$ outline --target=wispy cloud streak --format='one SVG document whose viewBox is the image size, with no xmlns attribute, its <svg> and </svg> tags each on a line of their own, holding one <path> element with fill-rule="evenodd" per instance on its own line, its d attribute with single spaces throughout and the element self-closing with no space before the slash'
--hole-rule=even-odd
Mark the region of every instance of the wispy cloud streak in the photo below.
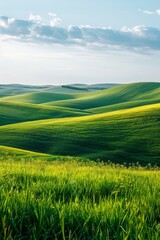
<svg viewBox="0 0 160 240">
<path fill-rule="evenodd" d="M 145 10 L 139 9 L 137 10 L 145 14 L 150 15 L 160 15 L 160 9 L 154 10 L 156 11 L 150 10 Z"/>
</svg>

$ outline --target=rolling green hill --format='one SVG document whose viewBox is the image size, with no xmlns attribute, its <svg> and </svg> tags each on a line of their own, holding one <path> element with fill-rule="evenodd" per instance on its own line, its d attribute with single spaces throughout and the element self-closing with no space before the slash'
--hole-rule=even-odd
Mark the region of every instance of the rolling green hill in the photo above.
<svg viewBox="0 0 160 240">
<path fill-rule="evenodd" d="M 159 123 L 160 119 L 160 104 L 149 105 L 125 110 L 121 110 L 108 113 L 99 114 L 91 116 L 68 118 L 53 120 L 46 120 L 2 126 L 0 129 L 0 144 L 34 151 L 39 152 L 60 155 L 81 156 L 93 159 L 109 160 L 117 162 L 134 162 L 139 161 L 142 165 L 149 162 L 159 164 L 160 146 L 159 133 L 160 127 Z"/>
<path fill-rule="evenodd" d="M 24 158 L 26 159 L 30 159 L 28 158 L 32 159 L 34 158 L 41 159 L 46 159 L 50 157 L 52 157 L 48 154 L 38 153 L 30 151 L 24 150 L 21 149 L 8 147 L 4 146 L 0 146 L 0 154 L 1 158 L 2 158 L 6 159 L 4 158 L 10 159 L 8 158 L 12 159 L 13 158 L 17 160 L 20 159 Z"/>
<path fill-rule="evenodd" d="M 110 160 L 116 162 L 135 162 L 139 161 L 141 164 L 154 163 L 160 164 L 160 142 L 159 138 L 160 126 L 160 83 L 132 83 L 118 86 L 103 90 L 96 91 L 99 88 L 107 88 L 106 84 L 90 85 L 75 84 L 64 86 L 42 86 L 36 87 L 32 86 L 10 85 L 6 86 L 0 85 L 0 94 L 9 92 L 14 96 L 1 97 L 0 104 L 0 145 L 11 147 L 42 153 L 66 156 L 68 155 L 88 158 L 96 160 L 100 159 L 105 161 Z M 69 93 L 56 93 L 55 90 L 61 88 L 71 92 Z M 28 92 L 24 94 L 20 94 L 21 90 Z M 79 91 L 75 94 L 76 89 L 83 89 Z"/>
<path fill-rule="evenodd" d="M 74 84 L 54 86 L 50 85 L 39 86 L 35 86 L 16 84 L 0 84 L 0 97 L 14 96 L 17 95 L 30 93 L 35 92 L 46 92 L 70 94 L 78 93 L 82 93 L 88 91 L 96 91 L 113 87 L 117 86 L 119 84 L 95 84 L 91 85 L 81 84 Z"/>
<path fill-rule="evenodd" d="M 14 84 L 1 84 L 0 87 L 0 97 L 14 96 L 22 94 L 27 94 L 27 93 L 43 91 L 49 91 L 50 93 L 49 89 L 51 88 L 53 93 L 54 86 L 32 86 L 28 85 Z"/>
<path fill-rule="evenodd" d="M 143 106 L 152 104 L 156 103 L 160 103 L 160 99 L 156 98 L 158 99 L 144 100 L 131 101 L 120 103 L 114 104 L 101 107 L 93 108 L 89 109 L 89 111 L 95 114 L 109 112 L 120 110 L 132 108 L 140 106 Z"/>
<path fill-rule="evenodd" d="M 54 102 L 46 103 L 49 105 L 61 106 L 66 107 L 82 109 L 87 109 L 105 106 L 131 101 L 144 100 L 160 100 L 160 83 L 135 83 L 133 84 L 128 84 L 108 89 L 96 92 L 81 95 L 75 99 L 72 99 Z"/>
<path fill-rule="evenodd" d="M 88 113 L 87 112 L 74 109 L 72 109 L 61 107 L 55 107 L 40 105 L 32 104 L 9 102 L 0 101 L 0 125 L 4 125 L 9 124 L 22 122 L 29 121 L 45 119 L 58 118 L 69 117 L 86 115 Z"/>
<path fill-rule="evenodd" d="M 46 102 L 62 100 L 71 99 L 75 98 L 73 97 L 75 96 L 68 94 L 64 94 L 48 92 L 43 92 L 39 91 L 41 92 L 36 92 L 24 94 L 9 97 L 5 97 L 1 99 L 5 101 L 15 102 L 28 103 L 37 104 L 41 104 Z"/>
</svg>

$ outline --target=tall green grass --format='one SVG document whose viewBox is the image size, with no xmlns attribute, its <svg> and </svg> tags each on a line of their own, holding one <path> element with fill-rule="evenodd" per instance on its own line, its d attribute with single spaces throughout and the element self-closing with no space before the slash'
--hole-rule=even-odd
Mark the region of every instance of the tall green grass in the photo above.
<svg viewBox="0 0 160 240">
<path fill-rule="evenodd" d="M 94 240 L 127 239 L 156 240 L 160 239 L 160 201 L 159 197 L 160 187 L 160 175 L 158 169 L 149 170 L 136 166 L 128 169 L 119 165 L 110 165 L 78 162 L 73 159 L 68 162 L 60 162 L 56 161 L 52 162 L 37 160 L 26 161 L 25 160 L 17 161 L 5 156 L 5 160 L 1 157 L 0 167 L 0 239 L 76 239 L 81 239 L 85 240 L 90 239 Z"/>
</svg>

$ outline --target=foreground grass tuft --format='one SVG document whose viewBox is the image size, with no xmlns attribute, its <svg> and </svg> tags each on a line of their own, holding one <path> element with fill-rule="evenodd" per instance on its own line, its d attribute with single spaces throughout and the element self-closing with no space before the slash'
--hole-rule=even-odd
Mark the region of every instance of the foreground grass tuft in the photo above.
<svg viewBox="0 0 160 240">
<path fill-rule="evenodd" d="M 159 196 L 160 188 L 160 175 L 158 169 L 149 170 L 139 167 L 126 168 L 119 165 L 107 165 L 95 163 L 85 163 L 73 161 L 67 162 L 60 162 L 56 161 L 52 162 L 39 160 L 35 160 L 28 162 L 24 160 L 20 161 L 15 161 L 10 158 L 0 161 L 0 239 L 93 239 L 102 239 L 106 240 L 115 239 L 119 240 L 124 239 L 143 239 L 147 240 L 156 239 L 160 239 L 160 200 Z"/>
</svg>

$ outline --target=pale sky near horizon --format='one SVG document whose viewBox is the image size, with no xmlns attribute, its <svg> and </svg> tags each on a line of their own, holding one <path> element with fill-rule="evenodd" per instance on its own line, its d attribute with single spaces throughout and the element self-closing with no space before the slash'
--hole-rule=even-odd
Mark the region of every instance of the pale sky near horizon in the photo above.
<svg viewBox="0 0 160 240">
<path fill-rule="evenodd" d="M 16 83 L 27 84 L 49 84 L 92 83 L 125 83 L 143 81 L 160 81 L 159 77 L 160 73 L 159 66 L 160 60 L 160 4 L 159 0 L 152 1 L 140 0 L 131 1 L 127 0 L 116 0 L 112 1 L 100 0 L 83 0 L 79 1 L 71 0 L 44 0 L 26 0 L 2 0 L 0 3 L 0 84 Z"/>
</svg>

